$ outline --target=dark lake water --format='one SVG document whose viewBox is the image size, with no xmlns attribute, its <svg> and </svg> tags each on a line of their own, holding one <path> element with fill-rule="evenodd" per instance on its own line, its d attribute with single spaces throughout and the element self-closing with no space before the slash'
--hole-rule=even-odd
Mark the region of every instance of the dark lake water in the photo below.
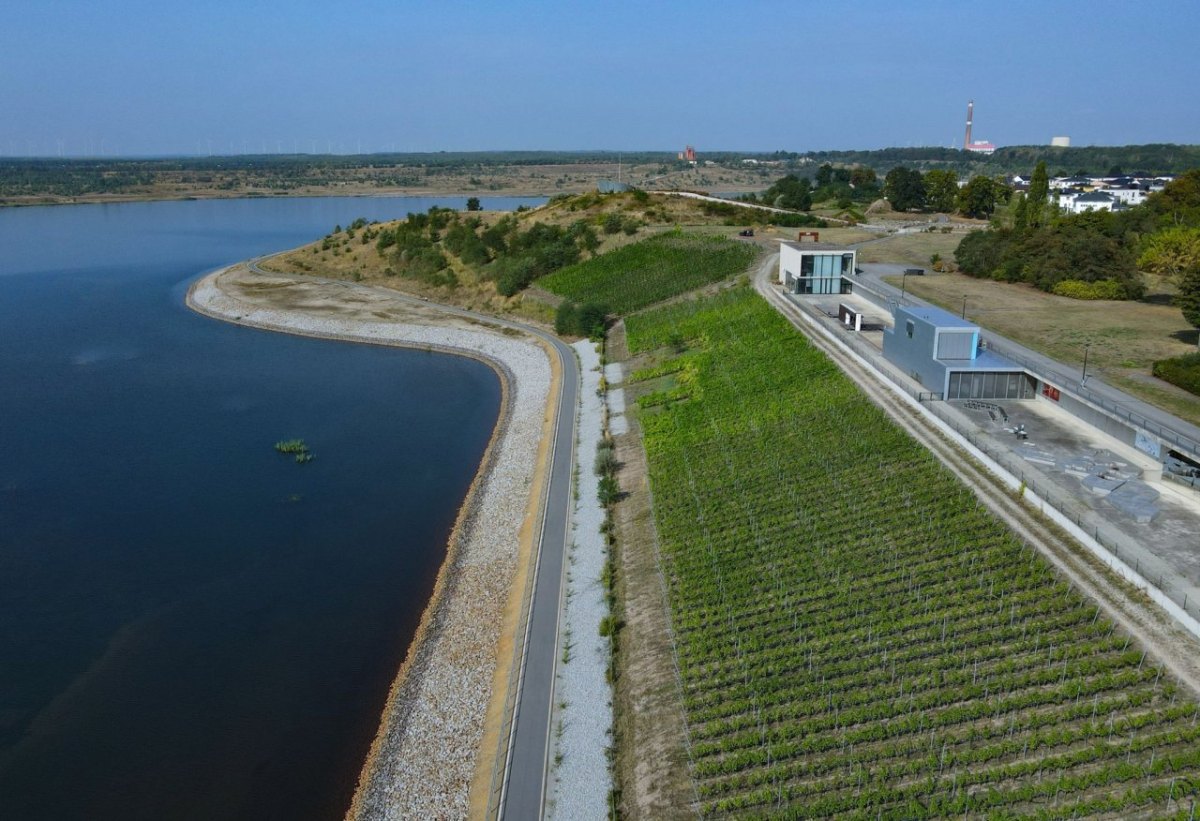
<svg viewBox="0 0 1200 821">
<path fill-rule="evenodd" d="M 180 202 L 0 209 L 0 819 L 329 819 L 343 816 L 390 685 L 432 588 L 451 525 L 497 418 L 500 384 L 489 368 L 470 360 L 437 354 L 311 340 L 240 328 L 195 315 L 182 306 L 187 283 L 213 267 L 306 242 L 358 217 L 390 219 L 437 204 L 462 207 L 462 199 L 330 198 Z M 317 459 L 302 466 L 273 451 L 276 440 L 304 437 Z M 483 206 L 508 209 L 528 200 L 493 198 Z"/>
</svg>

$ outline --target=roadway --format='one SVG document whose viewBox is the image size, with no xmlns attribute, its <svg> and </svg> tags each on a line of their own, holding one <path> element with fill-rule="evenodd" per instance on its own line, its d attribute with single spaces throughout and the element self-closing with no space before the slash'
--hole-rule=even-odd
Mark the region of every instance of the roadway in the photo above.
<svg viewBox="0 0 1200 821">
<path fill-rule="evenodd" d="M 553 687 L 556 672 L 558 635 L 564 561 L 572 497 L 576 412 L 580 379 L 575 352 L 555 336 L 527 324 L 449 306 L 396 292 L 396 299 L 416 305 L 434 306 L 449 314 L 471 319 L 482 324 L 515 329 L 539 337 L 550 345 L 559 358 L 562 377 L 556 412 L 543 518 L 537 546 L 534 588 L 525 636 L 519 637 L 524 647 L 520 665 L 518 692 L 510 733 L 499 810 L 499 818 L 538 819 L 543 816 L 550 752 Z M 262 257 L 246 262 L 252 272 L 270 274 L 257 266 Z M 362 287 L 354 283 L 329 280 L 349 288 Z"/>
<path fill-rule="evenodd" d="M 550 753 L 552 697 L 558 654 L 558 636 L 565 548 L 568 536 L 574 457 L 576 408 L 578 404 L 579 374 L 574 351 L 555 337 L 528 326 L 519 326 L 552 343 L 562 365 L 562 384 L 557 409 L 548 488 L 537 559 L 535 584 L 524 642 L 524 651 L 499 811 L 499 818 L 538 819 L 543 817 Z"/>
</svg>

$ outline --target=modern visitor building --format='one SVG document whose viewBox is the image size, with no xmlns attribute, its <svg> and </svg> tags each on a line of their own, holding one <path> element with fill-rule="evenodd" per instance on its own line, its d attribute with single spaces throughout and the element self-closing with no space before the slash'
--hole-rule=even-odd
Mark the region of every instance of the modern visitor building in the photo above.
<svg viewBox="0 0 1200 821">
<path fill-rule="evenodd" d="M 823 295 L 849 293 L 851 289 L 850 275 L 854 272 L 856 261 L 856 251 L 832 244 L 815 242 L 795 242 L 785 241 L 780 244 L 779 283 L 793 293 Z"/>
<path fill-rule="evenodd" d="M 933 307 L 896 306 L 894 327 L 883 332 L 883 355 L 930 391 L 947 400 L 962 399 L 1032 399 L 1036 397 L 1037 380 L 1017 364 L 982 348 L 978 326 L 941 309 Z"/>
</svg>

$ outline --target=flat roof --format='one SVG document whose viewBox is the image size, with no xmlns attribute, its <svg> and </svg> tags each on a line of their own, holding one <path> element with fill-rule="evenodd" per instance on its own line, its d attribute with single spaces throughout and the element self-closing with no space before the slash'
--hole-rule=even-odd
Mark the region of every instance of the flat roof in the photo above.
<svg viewBox="0 0 1200 821">
<path fill-rule="evenodd" d="M 843 245 L 830 243 L 818 242 L 803 242 L 783 240 L 780 245 L 785 245 L 800 251 L 818 251 L 822 252 L 835 251 L 841 253 L 854 253 L 854 250 Z"/>
<path fill-rule="evenodd" d="M 897 306 L 897 315 L 902 312 L 931 324 L 939 328 L 979 330 L 979 326 L 940 308 L 929 306 L 917 306 Z"/>
</svg>

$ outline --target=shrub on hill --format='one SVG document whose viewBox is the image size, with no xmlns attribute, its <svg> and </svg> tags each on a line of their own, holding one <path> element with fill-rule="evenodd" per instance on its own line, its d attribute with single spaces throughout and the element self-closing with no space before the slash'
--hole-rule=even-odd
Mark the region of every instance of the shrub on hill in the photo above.
<svg viewBox="0 0 1200 821">
<path fill-rule="evenodd" d="M 1153 375 L 1200 397 L 1200 352 L 1154 362 L 1152 371 Z"/>
<path fill-rule="evenodd" d="M 458 283 L 446 251 L 457 257 L 466 266 L 495 281 L 497 289 L 503 295 L 510 296 L 525 288 L 536 278 L 578 261 L 584 251 L 594 251 L 599 243 L 595 230 L 582 219 L 566 227 L 536 222 L 524 231 L 515 216 L 508 215 L 487 226 L 478 216 L 464 216 L 453 210 L 434 207 L 424 214 L 412 214 L 389 229 L 380 229 L 376 242 L 377 251 L 388 258 L 391 274 L 413 278 L 434 285 L 454 286 Z"/>
<path fill-rule="evenodd" d="M 1060 281 L 1052 287 L 1051 292 L 1057 295 L 1082 300 L 1121 300 L 1125 298 L 1125 291 L 1121 283 L 1111 279 L 1088 282 L 1071 279 Z"/>
<path fill-rule="evenodd" d="M 608 310 L 605 306 L 591 302 L 581 304 L 565 299 L 557 310 L 555 320 L 555 332 L 560 335 L 586 337 L 593 339 L 600 339 L 604 336 L 607 320 Z"/>
</svg>

